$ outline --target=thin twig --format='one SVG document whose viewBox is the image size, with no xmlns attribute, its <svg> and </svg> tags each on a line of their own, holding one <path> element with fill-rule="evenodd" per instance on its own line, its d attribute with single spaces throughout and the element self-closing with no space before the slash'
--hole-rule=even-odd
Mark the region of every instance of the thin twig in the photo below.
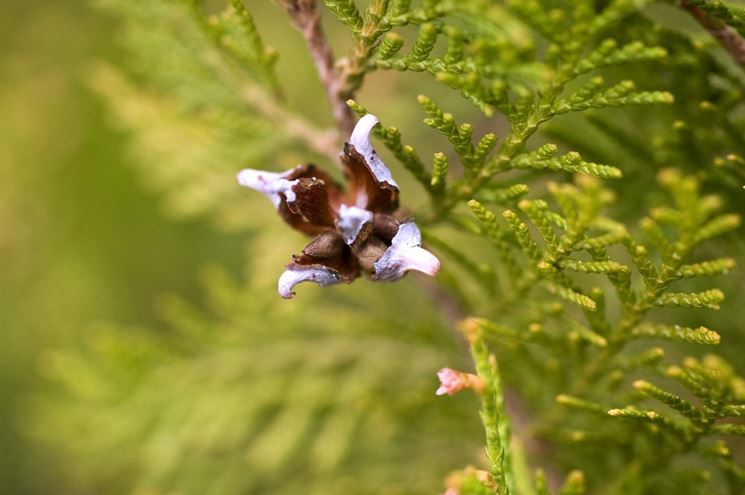
<svg viewBox="0 0 745 495">
<path fill-rule="evenodd" d="M 350 96 L 344 91 L 340 83 L 341 79 L 335 66 L 335 59 L 331 48 L 324 34 L 315 0 L 279 0 L 279 4 L 286 10 L 295 25 L 304 37 L 322 84 L 325 89 L 334 119 L 342 136 L 350 135 L 354 126 L 354 115 L 345 102 Z"/>
<path fill-rule="evenodd" d="M 713 36 L 718 39 L 721 44 L 730 54 L 735 61 L 745 68 L 745 40 L 734 30 L 720 20 L 713 17 L 699 7 L 691 3 L 690 0 L 681 0 L 680 4 L 682 8 L 686 10 Z"/>
</svg>

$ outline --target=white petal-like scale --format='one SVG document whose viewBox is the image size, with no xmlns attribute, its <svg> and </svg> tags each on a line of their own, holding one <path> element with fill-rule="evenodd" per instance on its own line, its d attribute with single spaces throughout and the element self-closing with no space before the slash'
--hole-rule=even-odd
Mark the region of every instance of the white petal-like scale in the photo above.
<svg viewBox="0 0 745 495">
<path fill-rule="evenodd" d="M 373 213 L 367 210 L 353 206 L 348 206 L 342 203 L 338 211 L 338 218 L 336 226 L 343 236 L 345 241 L 348 245 L 352 245 L 362 230 L 365 224 L 373 221 Z"/>
<path fill-rule="evenodd" d="M 294 168 L 285 172 L 279 173 L 250 169 L 244 169 L 239 172 L 237 176 L 239 184 L 256 190 L 266 195 L 272 202 L 275 208 L 279 208 L 281 201 L 280 193 L 284 194 L 288 202 L 293 202 L 297 199 L 292 187 L 297 184 L 297 180 L 289 180 L 285 179 L 294 172 Z"/>
<path fill-rule="evenodd" d="M 363 156 L 375 176 L 379 182 L 386 182 L 392 186 L 399 187 L 392 177 L 391 172 L 379 157 L 373 148 L 369 136 L 371 131 L 378 122 L 378 118 L 371 114 L 365 114 L 357 123 L 348 142 L 353 145 L 356 151 Z"/>
<path fill-rule="evenodd" d="M 294 286 L 303 282 L 313 282 L 323 287 L 340 283 L 340 279 L 337 273 L 329 268 L 321 267 L 293 267 L 285 270 L 278 280 L 278 291 L 281 297 L 285 299 L 291 299 L 295 294 L 293 291 Z"/>
<path fill-rule="evenodd" d="M 400 225 L 397 233 L 392 240 L 392 244 L 378 261 L 374 263 L 375 272 L 373 278 L 380 281 L 395 281 L 401 279 L 409 270 L 416 270 L 433 277 L 439 271 L 440 265 L 439 259 L 429 252 L 421 247 L 421 233 L 413 220 Z"/>
</svg>

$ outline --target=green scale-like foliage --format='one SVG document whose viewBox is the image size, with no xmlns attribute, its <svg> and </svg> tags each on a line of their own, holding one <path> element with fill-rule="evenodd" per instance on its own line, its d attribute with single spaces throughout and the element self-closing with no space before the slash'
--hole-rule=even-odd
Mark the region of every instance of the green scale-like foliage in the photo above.
<svg viewBox="0 0 745 495">
<path fill-rule="evenodd" d="M 430 285 L 370 286 L 310 291 L 288 306 L 277 303 L 264 266 L 242 286 L 211 280 L 209 313 L 176 303 L 164 306 L 168 327 L 158 332 L 117 328 L 97 331 L 84 351 L 51 353 L 43 369 L 69 391 L 65 399 L 38 398 L 39 437 L 59 442 L 78 460 L 77 477 L 100 489 L 125 478 L 122 490 L 167 493 L 432 493 L 444 484 L 461 494 L 743 493 L 745 472 L 732 439 L 744 435 L 745 367 L 712 354 L 678 358 L 717 345 L 729 359 L 742 355 L 740 304 L 743 277 L 724 276 L 742 266 L 745 244 L 732 233 L 740 228 L 745 170 L 742 70 L 703 31 L 681 30 L 666 17 L 688 19 L 684 10 L 650 1 L 448 0 L 324 0 L 323 24 L 346 53 L 333 64 L 336 89 L 328 94 L 335 114 L 372 112 L 383 118 L 373 133 L 396 178 L 405 169 L 427 198 L 413 211 L 427 244 L 443 261 L 436 291 Z M 267 8 L 239 2 L 99 0 L 124 20 L 125 42 L 133 57 L 126 70 L 101 67 L 92 82 L 128 129 L 144 175 L 180 216 L 206 214 L 224 226 L 250 226 L 259 240 L 251 249 L 277 262 L 290 232 L 282 231 L 234 186 L 232 174 L 241 166 L 280 170 L 319 158 L 329 171 L 340 147 L 337 131 L 321 128 L 312 97 L 299 104 L 291 96 L 303 86 L 285 73 L 261 20 Z M 474 446 L 477 415 L 465 395 L 434 401 L 434 371 L 461 362 L 458 345 L 444 327 L 459 326 L 468 344 L 480 400 L 484 456 Z M 719 2 L 692 0 L 688 4 L 737 34 L 745 25 L 742 10 Z M 276 2 L 293 17 L 314 1 L 284 0 Z M 415 186 L 403 182 L 402 201 L 408 209 L 419 200 Z M 364 92 L 370 74 L 398 91 Z M 411 126 L 408 112 L 421 114 L 425 126 Z"/>
<path fill-rule="evenodd" d="M 549 186 L 560 211 L 551 214 L 546 202 L 523 200 L 517 206 L 535 227 L 535 234 L 514 210 L 505 210 L 503 225 L 476 200 L 469 204 L 490 237 L 500 238 L 499 229 L 512 233 L 512 243 L 498 247 L 501 257 L 523 258 L 522 276 L 508 292 L 525 302 L 516 306 L 516 300 L 507 296 L 496 310 L 494 320 L 473 320 L 487 335 L 511 349 L 510 358 L 529 363 L 547 377 L 562 369 L 548 387 L 558 393 L 559 404 L 590 413 L 587 417 L 576 413 L 570 418 L 559 408 L 549 408 L 540 428 L 547 437 L 568 442 L 571 449 L 593 452 L 595 448 L 607 449 L 608 457 L 593 462 L 595 469 L 618 462 L 617 456 L 629 456 L 626 463 L 639 463 L 639 472 L 627 480 L 619 479 L 617 490 L 631 489 L 641 478 L 661 492 L 678 485 L 674 475 L 663 475 L 683 468 L 674 462 L 674 454 L 694 452 L 707 459 L 709 439 L 721 435 L 741 435 L 737 428 L 715 422 L 728 414 L 737 415 L 744 383 L 727 366 L 713 357 L 708 360 L 716 366 L 694 378 L 684 369 L 658 365 L 663 350 L 642 345 L 642 340 L 653 339 L 708 345 L 720 344 L 720 337 L 714 330 L 649 321 L 656 308 L 696 307 L 717 309 L 724 298 L 720 289 L 710 289 L 697 292 L 678 292 L 677 281 L 724 272 L 732 268 L 731 260 L 715 260 L 689 264 L 697 244 L 708 238 L 709 227 L 727 217 L 706 206 L 713 201 L 698 195 L 698 181 L 669 170 L 660 174 L 661 186 L 669 189 L 675 206 L 668 212 L 679 221 L 668 226 L 676 231 L 674 239 L 657 230 L 650 239 L 670 254 L 659 253 L 663 261 L 655 263 L 648 250 L 625 231 L 615 233 L 620 227 L 602 216 L 601 206 L 612 197 L 594 181 L 584 180 L 578 186 Z M 618 387 L 625 376 L 633 376 L 650 367 L 661 375 L 677 379 L 704 403 L 701 409 L 644 381 L 634 382 L 634 387 L 684 415 L 691 424 L 662 412 L 639 409 L 633 406 L 614 408 L 607 405 L 614 400 L 629 401 Z M 718 462 L 720 475 L 734 490 L 743 485 L 742 471 L 726 454 Z M 558 312 L 545 313 L 545 298 L 530 296 L 538 289 L 578 307 L 579 311 L 557 307 Z M 602 417 L 606 415 L 650 422 L 651 429 L 640 428 L 638 421 L 619 426 Z M 583 290 L 580 275 L 603 275 L 608 281 Z M 614 243 L 624 248 L 631 263 L 613 261 L 608 254 Z M 607 308 L 611 294 L 617 299 L 615 316 Z M 514 377 L 526 381 L 521 387 L 531 387 L 528 375 Z M 511 329 L 498 322 L 514 321 Z M 549 358 L 563 356 L 561 364 Z M 611 447 L 616 442 L 620 448 L 615 453 Z"/>
</svg>

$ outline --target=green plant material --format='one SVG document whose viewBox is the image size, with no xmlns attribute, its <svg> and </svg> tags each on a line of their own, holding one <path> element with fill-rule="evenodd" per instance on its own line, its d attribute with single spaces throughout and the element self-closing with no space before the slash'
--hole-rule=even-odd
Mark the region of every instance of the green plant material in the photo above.
<svg viewBox="0 0 745 495">
<path fill-rule="evenodd" d="M 470 412 L 468 404 L 454 402 L 432 407 L 434 384 L 431 371 L 449 354 L 423 331 L 430 323 L 415 324 L 406 331 L 415 339 L 407 344 L 374 323 L 358 325 L 355 336 L 346 332 L 355 313 L 341 314 L 330 324 L 323 316 L 334 305 L 311 297 L 296 310 L 313 320 L 290 319 L 272 292 L 251 284 L 242 288 L 223 271 L 212 271 L 206 279 L 210 310 L 199 309 L 172 297 L 159 305 L 165 326 L 157 331 L 115 327 L 95 328 L 80 351 L 51 352 L 44 360 L 44 373 L 51 381 L 67 388 L 73 396 L 54 410 L 40 410 L 46 421 L 34 433 L 37 438 L 54 440 L 65 423 L 66 453 L 72 457 L 86 457 L 70 474 L 108 486 L 117 483 L 137 491 L 165 485 L 191 494 L 212 491 L 250 492 L 267 485 L 278 487 L 284 493 L 323 493 L 329 489 L 343 491 L 353 486 L 362 493 L 378 493 L 384 485 L 424 493 L 450 464 L 453 444 L 439 434 L 437 425 Z M 432 447 L 443 455 L 430 472 L 432 482 L 419 478 L 422 472 L 406 460 L 420 457 Z M 412 434 L 433 437 L 418 455 L 414 443 L 408 453 L 400 450 L 397 442 Z M 82 432 L 93 424 L 103 429 L 94 444 Z M 477 450 L 476 442 L 456 448 L 464 456 Z M 452 431 L 452 437 L 478 435 L 477 429 Z M 368 468 L 375 465 L 390 474 L 383 480 Z M 129 472 L 141 473 L 121 484 L 120 477 Z M 393 294 L 379 301 L 388 306 L 396 303 Z M 410 411 L 409 419 L 401 422 L 400 407 Z M 147 463 L 155 451 L 164 463 Z M 286 477 L 287 465 L 295 465 L 294 476 Z M 126 457 L 120 454 L 125 443 L 132 442 Z M 214 475 L 216 468 L 221 472 L 218 485 Z M 245 328 L 253 329 L 249 339 L 245 338 Z M 256 308 L 272 308 L 268 315 Z"/>
<path fill-rule="evenodd" d="M 481 396 L 482 400 L 481 417 L 486 434 L 486 453 L 490 463 L 492 476 L 498 481 L 496 493 L 514 493 L 514 475 L 512 469 L 512 456 L 510 447 L 511 427 L 505 411 L 502 385 L 495 355 L 487 353 L 489 352 L 479 333 L 473 332 L 468 337 L 471 341 L 470 348 L 478 376 L 486 382 L 486 387 Z"/>
<path fill-rule="evenodd" d="M 695 420 L 701 419 L 701 412 L 688 402 L 676 395 L 663 390 L 644 380 L 638 380 L 633 383 L 634 388 L 674 409 L 690 419 Z"/>
<path fill-rule="evenodd" d="M 446 184 L 448 169 L 448 158 L 442 153 L 439 152 L 434 155 L 433 164 L 433 169 L 432 178 L 430 184 L 434 190 L 441 190 L 445 188 Z"/>
<path fill-rule="evenodd" d="M 556 401 L 562 405 L 574 408 L 583 409 L 592 412 L 603 414 L 607 411 L 607 408 L 598 404 L 564 394 L 561 394 L 556 397 Z"/>
<path fill-rule="evenodd" d="M 355 34 L 359 34 L 363 26 L 363 19 L 354 1 L 352 0 L 324 0 L 326 7 L 345 25 L 352 30 Z"/>
<path fill-rule="evenodd" d="M 719 309 L 719 304 L 724 300 L 724 294 L 717 289 L 710 290 L 698 293 L 669 293 L 661 295 L 655 302 L 656 305 L 661 306 L 692 307 L 703 308 Z"/>
<path fill-rule="evenodd" d="M 693 328 L 658 324 L 644 324 L 635 328 L 632 332 L 634 336 L 675 340 L 686 342 L 702 344 L 719 344 L 721 339 L 717 333 L 705 327 Z"/>
<path fill-rule="evenodd" d="M 586 493 L 586 483 L 584 474 L 580 471 L 576 470 L 569 473 L 564 483 L 559 492 L 560 495 L 582 495 Z"/>
<path fill-rule="evenodd" d="M 584 161 L 578 153 L 573 152 L 560 156 L 555 156 L 557 149 L 555 146 L 545 145 L 532 154 L 522 155 L 515 158 L 513 162 L 513 166 L 518 169 L 527 169 L 532 168 L 541 170 L 543 169 L 560 170 L 572 173 L 578 172 L 602 178 L 610 179 L 621 178 L 622 172 L 614 167 Z"/>
<path fill-rule="evenodd" d="M 679 276 L 687 278 L 691 278 L 699 276 L 711 276 L 725 274 L 731 271 L 736 265 L 735 260 L 731 258 L 721 258 L 704 262 L 681 266 L 679 270 Z"/>
<path fill-rule="evenodd" d="M 414 277 L 397 285 L 319 289 L 302 302 L 279 306 L 263 283 L 278 244 L 295 240 L 273 231 L 259 204 L 238 195 L 232 175 L 243 165 L 282 169 L 312 161 L 331 171 L 346 130 L 325 129 L 314 85 L 294 77 L 297 59 L 279 59 L 262 37 L 276 39 L 263 6 L 229 0 L 225 6 L 193 0 L 99 0 L 126 21 L 125 48 L 134 56 L 127 71 L 100 69 L 92 84 L 128 130 L 145 179 L 166 198 L 175 217 L 207 215 L 223 227 L 247 227 L 257 244 L 248 255 L 252 280 L 241 285 L 212 280 L 206 310 L 171 302 L 164 311 L 169 324 L 163 332 L 111 330 L 84 350 L 52 352 L 43 369 L 68 395 L 64 402 L 40 398 L 38 438 L 69 452 L 80 472 L 75 478 L 103 487 L 120 482 L 122 492 L 237 493 L 434 493 L 452 467 L 471 464 L 445 483 L 462 494 L 548 494 L 552 485 L 562 493 L 743 493 L 745 478 L 741 460 L 723 441 L 742 435 L 745 397 L 736 296 L 742 292 L 742 277 L 734 276 L 745 247 L 736 233 L 743 215 L 745 86 L 738 68 L 709 53 L 716 45 L 697 34 L 669 29 L 647 0 L 576 1 L 569 8 L 552 1 L 422 0 L 325 0 L 326 15 L 311 18 L 313 28 L 286 32 L 306 39 L 303 63 L 317 66 L 334 114 L 382 114 L 386 122 L 373 129 L 377 149 L 401 185 L 400 221 L 413 215 L 424 228 L 424 244 L 443 258 L 436 288 Z M 480 395 L 485 457 L 474 446 L 474 405 L 459 397 L 435 401 L 432 373 L 448 363 L 462 361 L 455 339 L 443 330 L 461 320 L 478 378 L 485 383 Z M 739 9 L 721 2 L 690 0 L 692 5 L 742 34 L 745 17 Z M 669 362 L 695 344 L 714 345 L 734 363 L 712 355 Z M 292 17 L 304 13 L 298 0 L 282 0 Z M 82 433 L 93 429 L 106 433 L 90 443 Z M 404 169 L 419 187 L 408 187 Z M 425 125 L 411 125 L 419 111 Z"/>
<path fill-rule="evenodd" d="M 204 30 L 212 39 L 216 48 L 241 64 L 243 68 L 250 72 L 256 70 L 278 95 L 282 93 L 276 73 L 275 66 L 278 58 L 275 49 L 266 46 L 257 28 L 253 17 L 243 4 L 242 0 L 230 0 L 229 5 L 221 14 L 207 18 L 201 8 L 199 0 L 190 0 L 194 15 Z"/>
</svg>

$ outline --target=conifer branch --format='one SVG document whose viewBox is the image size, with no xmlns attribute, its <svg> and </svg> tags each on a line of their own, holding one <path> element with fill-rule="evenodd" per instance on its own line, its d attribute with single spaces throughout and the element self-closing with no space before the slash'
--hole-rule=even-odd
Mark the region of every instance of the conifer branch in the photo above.
<svg viewBox="0 0 745 495">
<path fill-rule="evenodd" d="M 689 12 L 698 22 L 703 27 L 728 51 L 733 60 L 745 68 L 745 40 L 735 30 L 731 28 L 724 22 L 709 14 L 697 4 L 702 3 L 690 0 L 681 0 L 680 4 L 683 9 Z"/>
<path fill-rule="evenodd" d="M 498 489 L 495 493 L 508 495 L 514 492 L 514 475 L 512 467 L 512 454 L 510 444 L 511 430 L 510 421 L 506 414 L 504 402 L 504 393 L 496 358 L 493 354 L 490 354 L 477 327 L 465 330 L 469 341 L 471 354 L 479 377 L 487 384 L 482 396 L 482 408 L 481 415 L 486 435 L 486 453 L 491 465 L 491 473 L 498 482 Z"/>
<path fill-rule="evenodd" d="M 314 63 L 320 80 L 326 92 L 331 111 L 341 136 L 347 136 L 351 133 L 354 123 L 353 113 L 346 103 L 351 96 L 350 91 L 342 87 L 340 75 L 335 65 L 335 60 L 332 49 L 326 38 L 322 27 L 320 13 L 317 8 L 316 0 L 279 0 L 281 4 L 303 36 Z"/>
<path fill-rule="evenodd" d="M 571 470 L 560 493 L 582 494 L 603 476 L 621 493 L 655 492 L 657 479 L 679 483 L 672 460 L 679 454 L 710 455 L 716 484 L 726 477 L 733 493 L 740 493 L 745 476 L 723 444 L 712 445 L 714 435 L 743 435 L 744 383 L 723 360 L 685 358 L 679 367 L 663 364 L 664 352 L 659 347 L 643 347 L 650 339 L 671 341 L 673 345 L 715 345 L 726 338 L 684 312 L 678 325 L 651 318 L 659 308 L 718 308 L 729 288 L 694 285 L 735 269 L 735 253 L 708 260 L 694 256 L 699 246 L 740 226 L 740 212 L 724 212 L 725 199 L 701 194 L 699 183 L 710 175 L 699 168 L 709 162 L 717 166 L 713 174 L 743 174 L 742 119 L 727 116 L 726 109 L 741 103 L 742 87 L 685 34 L 672 33 L 637 13 L 651 0 L 576 1 L 571 12 L 547 0 L 488 2 L 480 0 L 369 0 L 323 0 L 326 7 L 349 32 L 353 50 L 337 62 L 324 34 L 315 0 L 277 0 L 303 35 L 341 133 L 350 131 L 353 112 L 363 115 L 367 110 L 350 99 L 373 70 L 427 73 L 488 116 L 501 113 L 509 127 L 466 121 L 422 95 L 418 99 L 427 117 L 424 123 L 441 137 L 448 150 L 428 150 L 426 163 L 395 127 L 376 126 L 371 132 L 427 192 L 432 206 L 417 212 L 417 221 L 426 218 L 424 245 L 442 255 L 442 271 L 436 283 L 427 279 L 423 286 L 451 328 L 462 320 L 478 375 L 486 384 L 481 400 L 489 472 L 466 468 L 460 493 L 550 493 L 541 474 L 528 490 L 520 445 L 529 445 L 530 462 L 538 462 L 525 424 L 540 430 L 541 451 L 563 441 L 565 468 L 587 467 L 589 476 Z M 286 143 L 297 141 L 337 163 L 336 133 L 321 129 L 292 112 L 271 96 L 274 52 L 266 46 L 240 0 L 225 0 L 229 6 L 221 16 L 198 16 L 212 43 L 199 69 L 189 73 L 189 89 L 172 98 L 189 110 L 211 108 L 226 121 L 240 108 L 241 126 L 218 122 L 219 131 L 240 138 L 249 133 L 242 128 L 261 125 Z M 271 350 L 271 365 L 302 370 L 313 394 L 337 401 L 350 391 L 334 389 L 341 371 L 313 388 L 315 367 L 351 361 L 345 352 L 307 351 L 303 342 L 294 356 L 283 348 Z M 338 434 L 360 460 L 375 462 L 353 443 L 361 414 L 356 408 L 323 404 L 324 418 L 318 441 L 307 434 L 327 466 L 346 456 L 324 441 Z M 421 360 L 405 358 L 382 372 L 368 362 L 389 353 L 362 338 L 354 384 L 388 382 L 380 394 L 408 390 L 406 367 Z M 242 303 L 261 309 L 260 327 L 284 328 L 288 313 L 270 310 L 262 292 L 218 289 L 217 299 L 230 300 L 230 307 L 215 306 L 219 315 L 233 315 Z M 657 208 L 638 210 L 660 190 L 641 180 L 631 192 L 627 180 L 603 188 L 604 179 L 651 177 L 648 170 L 679 162 L 684 172 L 666 170 L 659 178 L 671 201 Z M 638 120 L 636 110 L 616 111 L 610 119 L 589 118 L 591 131 L 584 136 L 576 114 L 590 109 L 668 103 L 669 109 Z M 709 0 L 682 0 L 728 29 L 743 30 L 743 13 Z M 181 307 L 169 310 L 178 328 L 205 330 L 211 319 Z M 276 400 L 278 416 L 295 425 L 294 393 L 267 386 L 267 393 L 288 397 Z M 565 129 L 557 144 L 533 143 L 534 135 L 556 117 Z M 649 77 L 632 67 L 619 83 L 617 65 L 655 62 L 665 77 Z M 369 318 L 356 319 L 338 310 L 327 326 L 366 330 Z M 249 75 L 249 88 L 238 72 L 216 70 L 215 49 Z M 313 327 L 316 305 L 328 312 L 323 293 L 300 311 L 306 326 Z M 254 160 L 244 144 L 220 155 L 219 161 Z M 426 330 L 414 349 L 436 351 L 438 334 Z M 583 458 L 576 447 L 602 448 L 614 461 Z M 300 443 L 279 441 L 274 466 Z M 670 132 L 658 140 L 648 139 L 647 121 Z M 679 396 L 664 385 L 672 379 L 691 393 Z M 267 145 L 269 158 L 280 157 L 287 146 Z M 440 236 L 439 226 L 458 228 L 457 237 Z M 443 411 L 428 404 L 429 414 L 417 416 L 417 423 Z M 403 324 L 394 321 L 384 328 L 385 339 Z M 194 55 L 206 41 L 199 39 L 184 52 Z M 277 438 L 264 433 L 254 451 Z M 138 4 L 133 10 L 152 8 L 147 0 L 128 0 Z M 171 78 L 155 90 L 173 91 Z M 273 380 L 288 373 L 270 366 Z M 415 144 L 420 137 L 407 128 L 406 136 Z M 709 117 L 705 126 L 697 122 L 698 112 Z M 239 331 L 244 331 L 246 315 L 239 315 Z M 472 256 L 493 249 L 487 260 Z M 127 0 L 104 0 L 128 8 Z M 606 85 L 599 71 L 611 71 Z M 175 57 L 172 44 L 165 55 Z M 408 419 L 394 418 L 398 427 Z"/>
</svg>

